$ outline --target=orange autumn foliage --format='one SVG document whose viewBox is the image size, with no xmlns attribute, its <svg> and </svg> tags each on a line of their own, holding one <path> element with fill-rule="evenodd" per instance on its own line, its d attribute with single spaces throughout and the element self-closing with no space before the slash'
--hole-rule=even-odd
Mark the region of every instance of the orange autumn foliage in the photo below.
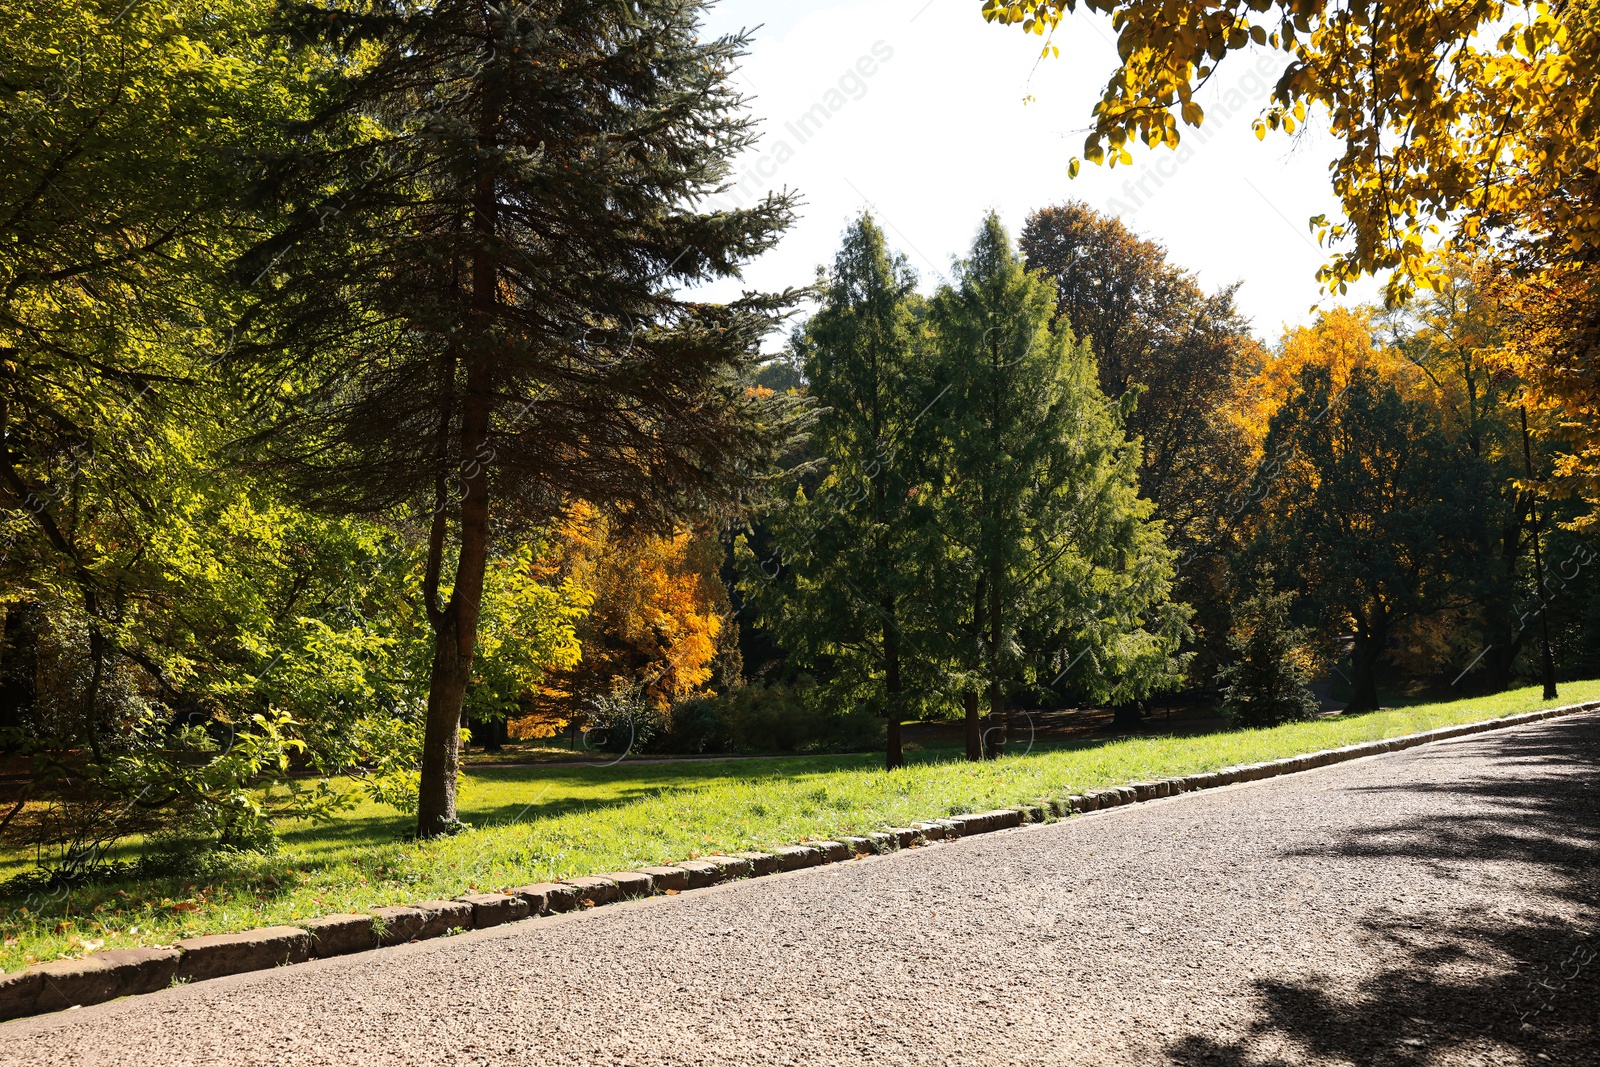
<svg viewBox="0 0 1600 1067">
<path fill-rule="evenodd" d="M 1259 370 L 1239 391 L 1231 416 L 1255 445 L 1258 457 L 1272 418 L 1297 387 L 1299 373 L 1310 365 L 1329 369 L 1334 397 L 1341 393 L 1356 369 L 1371 368 L 1387 383 L 1393 384 L 1403 397 L 1436 404 L 1445 400 L 1440 387 L 1424 371 L 1393 348 L 1376 343 L 1370 310 L 1362 308 L 1336 308 L 1322 314 L 1313 325 L 1287 329 L 1275 350 L 1263 359 Z"/>
<path fill-rule="evenodd" d="M 582 653 L 577 667 L 552 672 L 512 732 L 523 734 L 583 715 L 586 698 L 625 688 L 633 689 L 658 708 L 703 692 L 721 663 L 735 671 L 737 628 L 730 622 L 731 606 L 719 573 L 725 550 L 709 530 L 682 528 L 667 537 L 617 531 L 601 512 L 584 503 L 571 508 L 551 537 L 550 546 L 540 564 L 549 578 L 569 578 L 593 597 L 591 611 L 577 627 Z"/>
</svg>

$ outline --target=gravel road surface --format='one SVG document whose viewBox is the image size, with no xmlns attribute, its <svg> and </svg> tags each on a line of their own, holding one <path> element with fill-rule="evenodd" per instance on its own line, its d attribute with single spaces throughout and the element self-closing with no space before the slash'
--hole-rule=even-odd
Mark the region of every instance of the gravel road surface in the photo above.
<svg viewBox="0 0 1600 1067">
<path fill-rule="evenodd" d="M 1106 1064 L 1600 1064 L 1600 715 L 1585 714 L 1294 775 L 802 872 L 218 981 L 0 1026 L 0 1063 L 21 1065 L 446 1064 Z"/>
</svg>

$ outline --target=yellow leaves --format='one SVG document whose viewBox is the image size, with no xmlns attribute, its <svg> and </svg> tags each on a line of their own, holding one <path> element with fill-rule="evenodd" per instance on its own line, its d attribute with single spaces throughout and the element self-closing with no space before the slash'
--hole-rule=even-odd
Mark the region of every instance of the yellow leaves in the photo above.
<svg viewBox="0 0 1600 1067">
<path fill-rule="evenodd" d="M 1199 104 L 1192 101 L 1186 101 L 1182 106 L 1181 110 L 1183 121 L 1190 126 L 1199 127 L 1203 121 L 1204 113 L 1202 108 Z"/>
<path fill-rule="evenodd" d="M 1258 447 L 1264 439 L 1272 416 L 1295 389 L 1296 378 L 1306 366 L 1319 366 L 1328 370 L 1333 392 L 1340 392 L 1358 369 L 1374 369 L 1384 381 L 1394 383 L 1404 397 L 1440 404 L 1442 398 L 1425 373 L 1397 351 L 1374 345 L 1369 313 L 1358 309 L 1336 308 L 1322 314 L 1312 326 L 1287 330 L 1274 353 L 1266 354 L 1258 373 L 1242 386 L 1229 417 L 1250 436 Z M 1331 289 L 1347 284 L 1342 281 L 1331 281 Z"/>
<path fill-rule="evenodd" d="M 1079 158 L 1075 156 L 1070 159 L 1068 166 L 1068 170 L 1069 178 L 1077 178 L 1080 172 L 1081 166 L 1081 162 Z"/>
<path fill-rule="evenodd" d="M 580 625 L 581 659 L 543 688 L 538 702 L 548 708 L 579 710 L 585 696 L 608 692 L 618 683 L 639 686 L 645 696 L 661 707 L 698 691 L 711 677 L 713 664 L 733 631 L 723 621 L 732 610 L 718 572 L 724 555 L 720 543 L 709 533 L 683 528 L 669 536 L 626 535 L 610 528 L 603 518 L 586 505 L 576 510 L 558 535 L 551 554 L 565 571 L 582 584 L 592 597 L 592 612 Z"/>
<path fill-rule="evenodd" d="M 1327 280 L 1335 291 L 1362 274 L 1398 268 L 1402 274 L 1428 270 L 1430 225 L 1476 219 L 1475 228 L 1458 231 L 1467 242 L 1491 237 L 1487 220 L 1513 234 L 1527 227 L 1555 229 L 1555 200 L 1600 154 L 1600 115 L 1595 92 L 1600 35 L 1589 5 L 1484 4 L 1463 0 L 1420 5 L 1328 5 L 1266 0 L 1200 5 L 1181 0 L 1090 0 L 1089 9 L 1112 16 L 1119 61 L 1093 110 L 1093 131 L 1083 157 L 1097 163 L 1129 164 L 1134 136 L 1151 146 L 1174 144 L 1176 119 L 1195 125 L 1190 95 L 1227 51 L 1270 45 L 1289 57 L 1269 115 L 1250 124 L 1258 140 L 1270 129 L 1297 133 L 1314 103 L 1326 107 L 1331 132 L 1352 148 L 1334 163 L 1333 178 L 1348 224 L 1323 230 L 1324 242 L 1350 241 Z M 1060 0 L 993 1 L 984 10 L 1053 25 L 1072 5 Z M 1581 217 L 1562 227 L 1572 252 L 1600 246 L 1600 229 Z M 1248 12 L 1277 14 L 1254 26 Z M 1416 283 L 1401 278 L 1399 290 Z"/>
</svg>

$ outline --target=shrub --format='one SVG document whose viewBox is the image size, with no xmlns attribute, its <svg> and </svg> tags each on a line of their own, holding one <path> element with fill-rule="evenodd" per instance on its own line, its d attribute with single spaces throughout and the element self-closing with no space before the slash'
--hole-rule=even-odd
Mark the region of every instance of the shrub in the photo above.
<svg viewBox="0 0 1600 1067">
<path fill-rule="evenodd" d="M 590 747 L 606 753 L 644 752 L 662 730 L 665 716 L 659 711 L 636 689 L 620 688 L 607 695 L 590 697 L 587 703 L 588 730 L 585 743 Z"/>
<path fill-rule="evenodd" d="M 1253 595 L 1241 603 L 1228 644 L 1237 657 L 1218 673 L 1223 686 L 1221 710 L 1230 723 L 1237 726 L 1262 727 L 1313 717 L 1319 709 L 1319 702 L 1306 686 L 1312 675 L 1313 660 L 1308 650 L 1306 630 L 1291 626 L 1289 614 L 1293 593 L 1275 593 L 1270 577 L 1262 576 Z"/>
<path fill-rule="evenodd" d="M 664 734 L 658 740 L 657 751 L 682 754 L 737 752 L 794 752 L 849 751 L 874 748 L 881 742 L 884 720 L 859 708 L 841 713 L 826 692 L 804 677 L 796 684 L 749 684 L 718 694 L 678 702 L 670 711 Z"/>
</svg>

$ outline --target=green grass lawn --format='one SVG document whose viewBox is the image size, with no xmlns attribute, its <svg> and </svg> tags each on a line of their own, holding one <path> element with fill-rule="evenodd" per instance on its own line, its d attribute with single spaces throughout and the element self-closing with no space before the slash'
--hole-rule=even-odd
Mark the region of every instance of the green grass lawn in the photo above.
<svg viewBox="0 0 1600 1067">
<path fill-rule="evenodd" d="M 874 754 L 605 766 L 473 767 L 464 778 L 460 815 L 473 829 L 451 838 L 423 843 L 407 840 L 411 819 L 373 804 L 361 804 L 332 824 L 287 826 L 279 854 L 232 863 L 203 875 L 93 882 L 59 895 L 0 899 L 0 967 L 12 971 L 29 963 L 106 948 L 158 944 L 204 932 L 223 932 L 321 915 L 686 859 L 705 853 L 764 848 L 1009 805 L 1147 778 L 1174 776 L 1600 698 L 1600 681 L 1565 683 L 1559 702 L 1541 702 L 1537 687 L 1457 702 L 1420 705 L 1268 729 L 1060 744 L 973 765 L 948 750 L 913 751 L 909 767 L 889 775 Z"/>
</svg>

